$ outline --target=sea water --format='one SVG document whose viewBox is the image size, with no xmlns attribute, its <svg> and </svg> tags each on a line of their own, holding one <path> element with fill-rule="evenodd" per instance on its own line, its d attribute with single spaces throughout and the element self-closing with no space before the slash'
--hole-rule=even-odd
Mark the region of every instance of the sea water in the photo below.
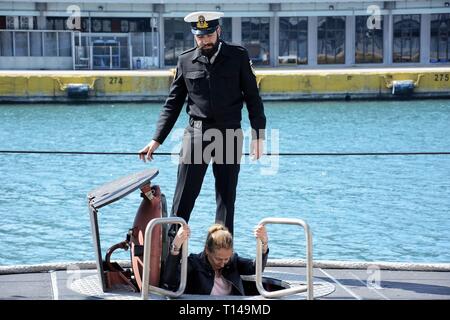
<svg viewBox="0 0 450 320">
<path fill-rule="evenodd" d="M 252 229 L 262 219 L 268 217 L 300 218 L 307 222 L 313 232 L 314 260 L 339 260 L 421 262 L 450 262 L 450 155 L 397 156 L 295 156 L 265 157 L 259 162 L 243 157 L 237 193 L 235 220 L 235 249 L 241 256 L 254 257 L 256 244 Z M 7 154 L 0 153 L 0 265 L 41 263 L 95 259 L 91 235 L 86 195 L 91 190 L 111 180 L 148 168 L 159 168 L 159 174 L 154 180 L 166 195 L 170 211 L 176 181 L 177 157 L 155 155 L 153 162 L 144 163 L 136 156 L 106 155 Z M 422 101 L 328 102 L 265 102 L 268 129 L 266 151 L 285 153 L 420 152 L 450 152 L 450 100 L 426 100 Z M 29 104 L 0 105 L 0 150 L 22 150 L 124 152 L 136 152 L 147 144 L 153 135 L 162 104 L 155 103 L 125 104 L 74 104 Z M 99 210 L 99 221 L 103 253 L 112 245 L 125 239 L 141 199 L 136 191 L 128 196 Z M 210 166 L 190 220 L 192 232 L 189 250 L 196 253 L 202 250 L 207 228 L 215 219 L 215 201 L 214 178 Z M 289 225 L 268 225 L 270 258 L 305 258 L 304 232 L 300 227 Z M 179 152 L 180 134 L 188 122 L 184 110 L 171 134 L 157 152 Z M 243 113 L 243 129 L 250 127 L 245 107 Z M 117 254 L 117 259 L 126 259 L 129 253 Z"/>
</svg>

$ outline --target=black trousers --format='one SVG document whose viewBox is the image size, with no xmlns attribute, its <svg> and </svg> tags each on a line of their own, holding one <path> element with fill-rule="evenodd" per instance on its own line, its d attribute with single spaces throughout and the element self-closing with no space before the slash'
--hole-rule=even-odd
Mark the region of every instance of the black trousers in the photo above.
<svg viewBox="0 0 450 320">
<path fill-rule="evenodd" d="M 212 160 L 213 172 L 215 179 L 216 203 L 216 213 L 215 222 L 224 225 L 233 233 L 236 192 L 240 167 L 240 161 L 242 156 L 243 134 L 240 127 L 224 128 L 206 124 L 200 121 L 191 120 L 189 126 L 185 129 L 182 147 L 180 153 L 180 162 L 178 166 L 177 182 L 173 201 L 172 214 L 183 218 L 188 222 L 196 200 L 200 192 L 208 165 Z"/>
</svg>

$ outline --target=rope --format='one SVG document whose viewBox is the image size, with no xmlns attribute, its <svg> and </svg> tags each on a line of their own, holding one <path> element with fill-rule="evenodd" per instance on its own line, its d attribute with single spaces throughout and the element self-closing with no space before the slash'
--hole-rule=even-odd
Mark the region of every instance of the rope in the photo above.
<svg viewBox="0 0 450 320">
<path fill-rule="evenodd" d="M 441 271 L 450 272 L 450 263 L 437 263 L 427 262 L 423 263 L 407 262 L 372 261 L 343 261 L 321 260 L 314 260 L 313 263 L 314 268 L 333 269 L 359 269 L 378 268 L 383 270 L 404 271 Z M 306 260 L 300 259 L 268 259 L 267 267 L 306 267 Z"/>
<path fill-rule="evenodd" d="M 266 153 L 263 155 L 270 156 L 340 156 L 409 156 L 432 155 L 450 155 L 450 152 L 443 152 L 439 151 L 437 152 L 343 152 L 345 153 L 337 152 L 329 152 L 307 153 L 294 152 L 290 153 Z M 108 152 L 86 151 L 56 151 L 34 150 L 0 150 L 0 154 L 49 154 L 72 155 L 108 155 L 131 156 L 136 156 L 140 154 L 135 152 Z M 176 156 L 180 153 L 160 152 L 154 152 L 153 155 L 170 156 Z M 251 154 L 249 153 L 243 153 L 243 155 L 248 156 Z"/>
<path fill-rule="evenodd" d="M 320 260 L 314 260 L 313 264 L 314 268 L 335 269 L 367 269 L 370 267 L 377 267 L 383 270 L 404 271 L 441 271 L 450 272 L 450 263 L 414 263 L 409 262 L 367 261 L 342 261 Z M 96 269 L 96 261 L 73 261 L 71 262 L 60 262 L 40 264 L 30 265 L 20 265 L 0 266 L 0 275 L 11 274 L 46 272 L 53 270 L 63 270 L 72 269 L 89 270 Z M 307 261 L 300 259 L 269 259 L 266 267 L 305 267 Z M 125 268 L 131 267 L 130 260 L 116 260 L 120 265 Z"/>
</svg>

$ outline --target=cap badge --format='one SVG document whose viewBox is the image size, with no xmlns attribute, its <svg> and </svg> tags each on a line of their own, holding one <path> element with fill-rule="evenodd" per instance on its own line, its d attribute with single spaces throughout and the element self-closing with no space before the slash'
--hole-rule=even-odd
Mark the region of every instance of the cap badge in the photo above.
<svg viewBox="0 0 450 320">
<path fill-rule="evenodd" d="M 208 23 L 206 21 L 204 16 L 202 15 L 201 14 L 198 18 L 197 27 L 199 29 L 204 29 L 208 28 Z"/>
</svg>

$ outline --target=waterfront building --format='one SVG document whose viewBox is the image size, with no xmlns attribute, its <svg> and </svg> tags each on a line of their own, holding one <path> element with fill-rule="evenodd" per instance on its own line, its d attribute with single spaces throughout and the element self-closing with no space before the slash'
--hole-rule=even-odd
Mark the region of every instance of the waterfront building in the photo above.
<svg viewBox="0 0 450 320">
<path fill-rule="evenodd" d="M 77 2 L 61 0 L 31 1 L 0 0 L 0 70 L 116 70 L 161 69 L 174 67 L 179 54 L 194 45 L 190 27 L 182 18 L 191 11 L 222 11 L 226 16 L 220 20 L 223 27 L 223 39 L 241 44 L 247 48 L 255 66 L 274 68 L 303 68 L 307 69 L 361 67 L 450 66 L 450 3 L 444 0 L 359 1 L 289 0 L 248 0 L 244 3 L 235 0 L 213 3 L 202 0 L 180 0 L 90 1 Z"/>
</svg>

